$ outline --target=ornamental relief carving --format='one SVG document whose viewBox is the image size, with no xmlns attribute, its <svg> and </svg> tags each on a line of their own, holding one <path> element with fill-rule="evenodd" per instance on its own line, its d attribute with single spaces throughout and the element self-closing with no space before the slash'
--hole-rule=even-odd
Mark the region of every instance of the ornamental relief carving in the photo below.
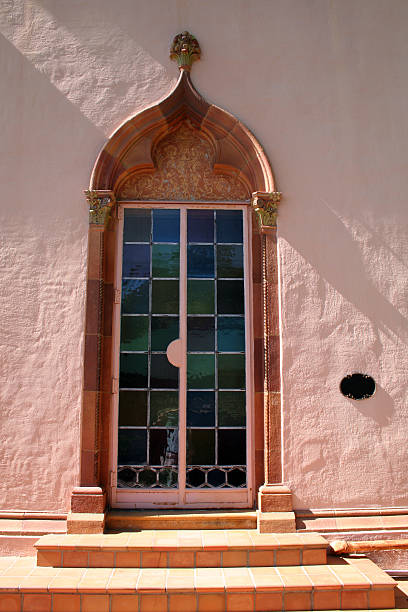
<svg viewBox="0 0 408 612">
<path fill-rule="evenodd" d="M 179 127 L 161 140 L 152 152 L 152 158 L 155 166 L 154 170 L 136 170 L 120 184 L 117 193 L 120 200 L 170 200 L 193 201 L 201 200 L 222 201 L 247 201 L 250 197 L 250 190 L 243 180 L 238 175 L 238 171 L 232 168 L 230 174 L 227 168 L 222 172 L 214 173 L 215 151 L 213 144 L 186 120 Z"/>
</svg>

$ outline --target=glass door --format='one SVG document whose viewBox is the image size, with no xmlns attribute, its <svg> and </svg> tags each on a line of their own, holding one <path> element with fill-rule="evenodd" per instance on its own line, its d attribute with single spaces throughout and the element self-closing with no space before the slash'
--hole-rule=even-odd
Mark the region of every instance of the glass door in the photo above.
<svg viewBox="0 0 408 612">
<path fill-rule="evenodd" d="M 114 402 L 114 474 L 111 504 L 117 507 L 246 507 L 252 504 L 251 480 L 250 403 L 251 363 L 247 349 L 249 335 L 246 270 L 247 266 L 246 237 L 248 230 L 245 206 L 216 207 L 187 205 L 161 206 L 123 205 L 119 244 L 121 300 L 117 314 L 117 370 L 119 389 Z"/>
</svg>

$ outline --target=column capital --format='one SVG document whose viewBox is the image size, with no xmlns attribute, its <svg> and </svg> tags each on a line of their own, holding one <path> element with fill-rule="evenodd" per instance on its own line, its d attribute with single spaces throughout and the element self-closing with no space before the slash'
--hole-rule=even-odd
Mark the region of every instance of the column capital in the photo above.
<svg viewBox="0 0 408 612">
<path fill-rule="evenodd" d="M 115 204 L 116 200 L 114 192 L 110 190 L 86 190 L 84 191 L 89 207 L 89 224 L 104 225 L 109 219 L 112 206 Z"/>
<path fill-rule="evenodd" d="M 252 194 L 251 202 L 254 209 L 258 216 L 259 223 L 261 228 L 274 228 L 277 224 L 278 205 L 281 199 L 282 193 L 277 191 L 269 192 L 263 192 L 257 191 Z"/>
</svg>

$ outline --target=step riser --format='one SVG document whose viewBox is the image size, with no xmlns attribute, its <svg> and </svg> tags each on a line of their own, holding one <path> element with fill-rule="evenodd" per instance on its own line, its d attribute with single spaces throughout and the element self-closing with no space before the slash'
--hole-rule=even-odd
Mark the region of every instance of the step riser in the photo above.
<svg viewBox="0 0 408 612">
<path fill-rule="evenodd" d="M 18 611 L 35 610 L 39 612 L 59 612 L 63 610 L 98 610 L 98 612 L 120 611 L 165 612 L 268 612 L 283 610 L 322 610 L 389 609 L 395 606 L 394 591 L 389 589 L 357 591 L 331 591 L 327 590 L 310 592 L 295 591 L 255 592 L 241 591 L 237 589 L 232 592 L 219 591 L 205 592 L 189 591 L 185 592 L 129 594 L 121 593 L 76 593 L 60 592 L 46 593 L 14 592 L 0 593 L 1 609 Z"/>
<path fill-rule="evenodd" d="M 160 530 L 186 530 L 195 529 L 206 530 L 253 529 L 257 529 L 257 521 L 256 517 L 217 518 L 213 519 L 211 517 L 197 518 L 190 520 L 190 517 L 177 519 L 161 517 L 153 518 L 110 518 L 108 514 L 106 521 L 106 529 L 113 532 L 120 531 Z"/>
<path fill-rule="evenodd" d="M 94 551 L 80 548 L 76 550 L 41 549 L 37 554 L 37 566 L 64 567 L 141 568 L 172 568 L 219 567 L 249 567 L 313 565 L 324 565 L 327 561 L 327 554 L 325 549 L 298 549 L 286 550 L 266 549 L 260 550 L 238 549 L 225 551 L 181 550 L 172 551 L 156 550 L 141 551 L 136 549 L 131 551 L 121 550 L 110 550 Z"/>
</svg>

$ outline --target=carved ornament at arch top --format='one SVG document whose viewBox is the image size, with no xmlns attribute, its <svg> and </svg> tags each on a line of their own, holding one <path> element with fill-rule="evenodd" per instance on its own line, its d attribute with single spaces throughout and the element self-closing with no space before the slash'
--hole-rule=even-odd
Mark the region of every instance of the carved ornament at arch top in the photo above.
<svg viewBox="0 0 408 612">
<path fill-rule="evenodd" d="M 261 145 L 244 125 L 229 113 L 205 101 L 195 89 L 191 82 L 189 70 L 181 69 L 180 76 L 174 89 L 165 99 L 139 113 L 124 123 L 112 136 L 99 154 L 91 178 L 90 190 L 112 190 L 118 200 L 128 199 L 240 201 L 249 201 L 253 191 L 274 192 L 274 182 L 271 167 Z"/>
</svg>

